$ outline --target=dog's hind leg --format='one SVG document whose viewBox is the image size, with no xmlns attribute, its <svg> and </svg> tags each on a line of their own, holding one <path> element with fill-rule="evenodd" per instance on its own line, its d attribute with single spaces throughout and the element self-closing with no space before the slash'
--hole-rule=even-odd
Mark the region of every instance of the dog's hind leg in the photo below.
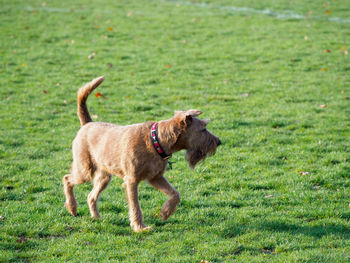
<svg viewBox="0 0 350 263">
<path fill-rule="evenodd" d="M 66 197 L 65 205 L 67 209 L 71 215 L 76 216 L 77 214 L 77 203 L 75 198 L 73 189 L 75 184 L 71 174 L 68 174 L 63 177 L 63 179 L 64 193 Z"/>
<path fill-rule="evenodd" d="M 100 217 L 98 210 L 97 205 L 98 198 L 100 194 L 108 185 L 110 181 L 111 177 L 111 175 L 107 172 L 99 170 L 95 172 L 94 183 L 94 185 L 92 190 L 88 196 L 88 197 L 87 201 L 89 206 L 90 212 L 92 218 L 96 218 Z"/>
<path fill-rule="evenodd" d="M 169 199 L 165 202 L 163 207 L 161 211 L 161 214 L 163 221 L 167 220 L 170 216 L 175 210 L 180 201 L 180 195 L 178 191 L 176 191 L 174 187 L 169 183 L 165 177 L 161 176 L 149 181 L 150 184 L 162 192 L 168 195 Z"/>
</svg>

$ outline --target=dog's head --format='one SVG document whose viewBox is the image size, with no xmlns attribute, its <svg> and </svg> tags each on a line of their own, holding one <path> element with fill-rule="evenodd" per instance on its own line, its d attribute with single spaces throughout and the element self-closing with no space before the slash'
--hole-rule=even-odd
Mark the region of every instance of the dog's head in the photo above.
<svg viewBox="0 0 350 263">
<path fill-rule="evenodd" d="M 173 119 L 175 124 L 174 127 L 177 131 L 177 136 L 175 144 L 180 148 L 186 149 L 186 160 L 189 164 L 192 170 L 198 162 L 205 159 L 208 156 L 216 154 L 216 149 L 221 143 L 219 138 L 208 131 L 207 126 L 211 120 L 207 119 L 202 120 L 197 118 L 202 112 L 199 110 L 189 110 L 187 111 L 176 111 Z"/>
</svg>

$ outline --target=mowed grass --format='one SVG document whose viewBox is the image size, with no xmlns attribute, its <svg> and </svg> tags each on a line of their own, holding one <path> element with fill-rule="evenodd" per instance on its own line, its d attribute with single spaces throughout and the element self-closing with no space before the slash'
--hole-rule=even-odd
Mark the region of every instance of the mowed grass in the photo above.
<svg viewBox="0 0 350 263">
<path fill-rule="evenodd" d="M 212 1 L 208 2 L 96 0 L 56 1 L 1 1 L 0 20 L 0 262 L 200 262 L 205 260 L 212 262 L 350 262 L 350 88 L 350 25 L 347 20 L 350 10 L 347 0 L 329 3 L 320 1 Z M 99 203 L 102 220 L 91 220 L 86 202 L 92 184 L 78 185 L 74 190 L 79 204 L 77 217 L 71 217 L 65 209 L 61 179 L 69 170 L 71 162 L 71 143 L 79 127 L 76 111 L 76 91 L 82 84 L 104 74 L 107 80 L 97 89 L 104 97 L 90 96 L 88 106 L 95 120 L 125 124 L 170 118 L 175 110 L 197 108 L 203 111 L 203 117 L 212 119 L 209 129 L 224 141 L 217 153 L 191 171 L 185 161 L 183 151 L 174 155 L 173 170 L 166 171 L 166 177 L 181 192 L 182 200 L 175 214 L 164 223 L 158 214 L 167 197 L 145 183 L 141 183 L 139 196 L 146 224 L 154 226 L 151 232 L 134 234 L 129 226 L 125 194 L 120 178 L 113 178 L 108 188 L 102 193 Z M 302 20 L 250 11 L 267 9 L 286 14 L 295 13 L 307 17 Z M 233 7 L 248 7 L 253 9 L 236 12 Z M 329 20 L 334 16 L 341 20 Z"/>
</svg>

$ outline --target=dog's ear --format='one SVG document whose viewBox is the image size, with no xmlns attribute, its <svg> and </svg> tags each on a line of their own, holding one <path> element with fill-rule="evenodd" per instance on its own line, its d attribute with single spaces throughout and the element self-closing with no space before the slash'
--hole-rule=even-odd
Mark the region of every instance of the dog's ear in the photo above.
<svg viewBox="0 0 350 263">
<path fill-rule="evenodd" d="M 186 128 L 186 127 L 191 125 L 192 121 L 192 117 L 191 115 L 187 115 L 186 112 L 182 111 L 175 111 L 174 115 L 174 119 L 182 131 L 183 130 Z"/>
<path fill-rule="evenodd" d="M 205 126 L 209 124 L 211 121 L 210 119 L 202 119 L 204 120 L 200 120 L 205 124 Z"/>
<path fill-rule="evenodd" d="M 175 119 L 177 119 L 179 124 L 182 128 L 186 128 L 186 126 L 190 126 L 192 124 L 193 118 L 198 116 L 203 112 L 199 110 L 191 109 L 193 110 L 183 111 L 175 111 L 174 114 Z"/>
<path fill-rule="evenodd" d="M 187 116 L 196 117 L 200 115 L 201 113 L 202 115 L 202 111 L 194 109 L 192 109 L 185 112 L 185 113 Z"/>
<path fill-rule="evenodd" d="M 183 114 L 185 112 L 183 111 L 174 111 L 174 117 L 177 117 L 179 114 Z"/>
<path fill-rule="evenodd" d="M 202 115 L 202 111 L 194 109 L 190 109 L 192 110 L 182 111 L 175 111 L 174 113 L 174 117 L 176 117 L 180 115 L 190 116 L 192 117 L 196 117 L 200 115 L 201 113 Z"/>
</svg>

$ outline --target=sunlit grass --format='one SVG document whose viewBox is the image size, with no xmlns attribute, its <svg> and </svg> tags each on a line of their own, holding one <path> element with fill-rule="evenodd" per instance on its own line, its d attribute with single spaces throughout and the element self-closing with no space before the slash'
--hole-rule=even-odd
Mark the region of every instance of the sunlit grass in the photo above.
<svg viewBox="0 0 350 263">
<path fill-rule="evenodd" d="M 0 262 L 91 262 L 95 261 L 130 262 L 256 262 L 348 262 L 350 245 L 350 180 L 350 119 L 349 34 L 350 24 L 326 20 L 331 16 L 345 19 L 349 9 L 346 1 L 337 1 L 337 5 L 318 2 L 292 1 L 274 1 L 270 3 L 251 1 L 210 1 L 216 8 L 207 8 L 197 2 L 165 1 L 79 1 L 70 2 L 62 1 L 4 1 L 0 9 L 0 217 Z M 173 170 L 166 171 L 166 177 L 181 192 L 182 200 L 175 214 L 167 222 L 162 222 L 159 213 L 166 196 L 144 183 L 140 185 L 140 200 L 146 224 L 153 226 L 153 232 L 134 234 L 129 225 L 125 195 L 121 179 L 115 178 L 102 194 L 99 204 L 102 220 L 91 220 L 86 202 L 91 185 L 79 185 L 75 191 L 79 205 L 77 217 L 71 217 L 65 209 L 61 179 L 69 171 L 71 160 L 71 143 L 79 127 L 76 111 L 76 91 L 83 84 L 100 75 L 105 75 L 106 79 L 98 89 L 103 97 L 89 97 L 89 108 L 96 120 L 125 124 L 170 118 L 175 110 L 197 108 L 203 111 L 203 118 L 212 118 L 209 129 L 221 138 L 223 144 L 215 155 L 191 171 L 185 162 L 181 152 L 173 156 Z M 310 17 L 306 19 L 281 19 L 259 13 L 233 12 L 220 6 L 246 7 L 298 13 Z"/>
</svg>

